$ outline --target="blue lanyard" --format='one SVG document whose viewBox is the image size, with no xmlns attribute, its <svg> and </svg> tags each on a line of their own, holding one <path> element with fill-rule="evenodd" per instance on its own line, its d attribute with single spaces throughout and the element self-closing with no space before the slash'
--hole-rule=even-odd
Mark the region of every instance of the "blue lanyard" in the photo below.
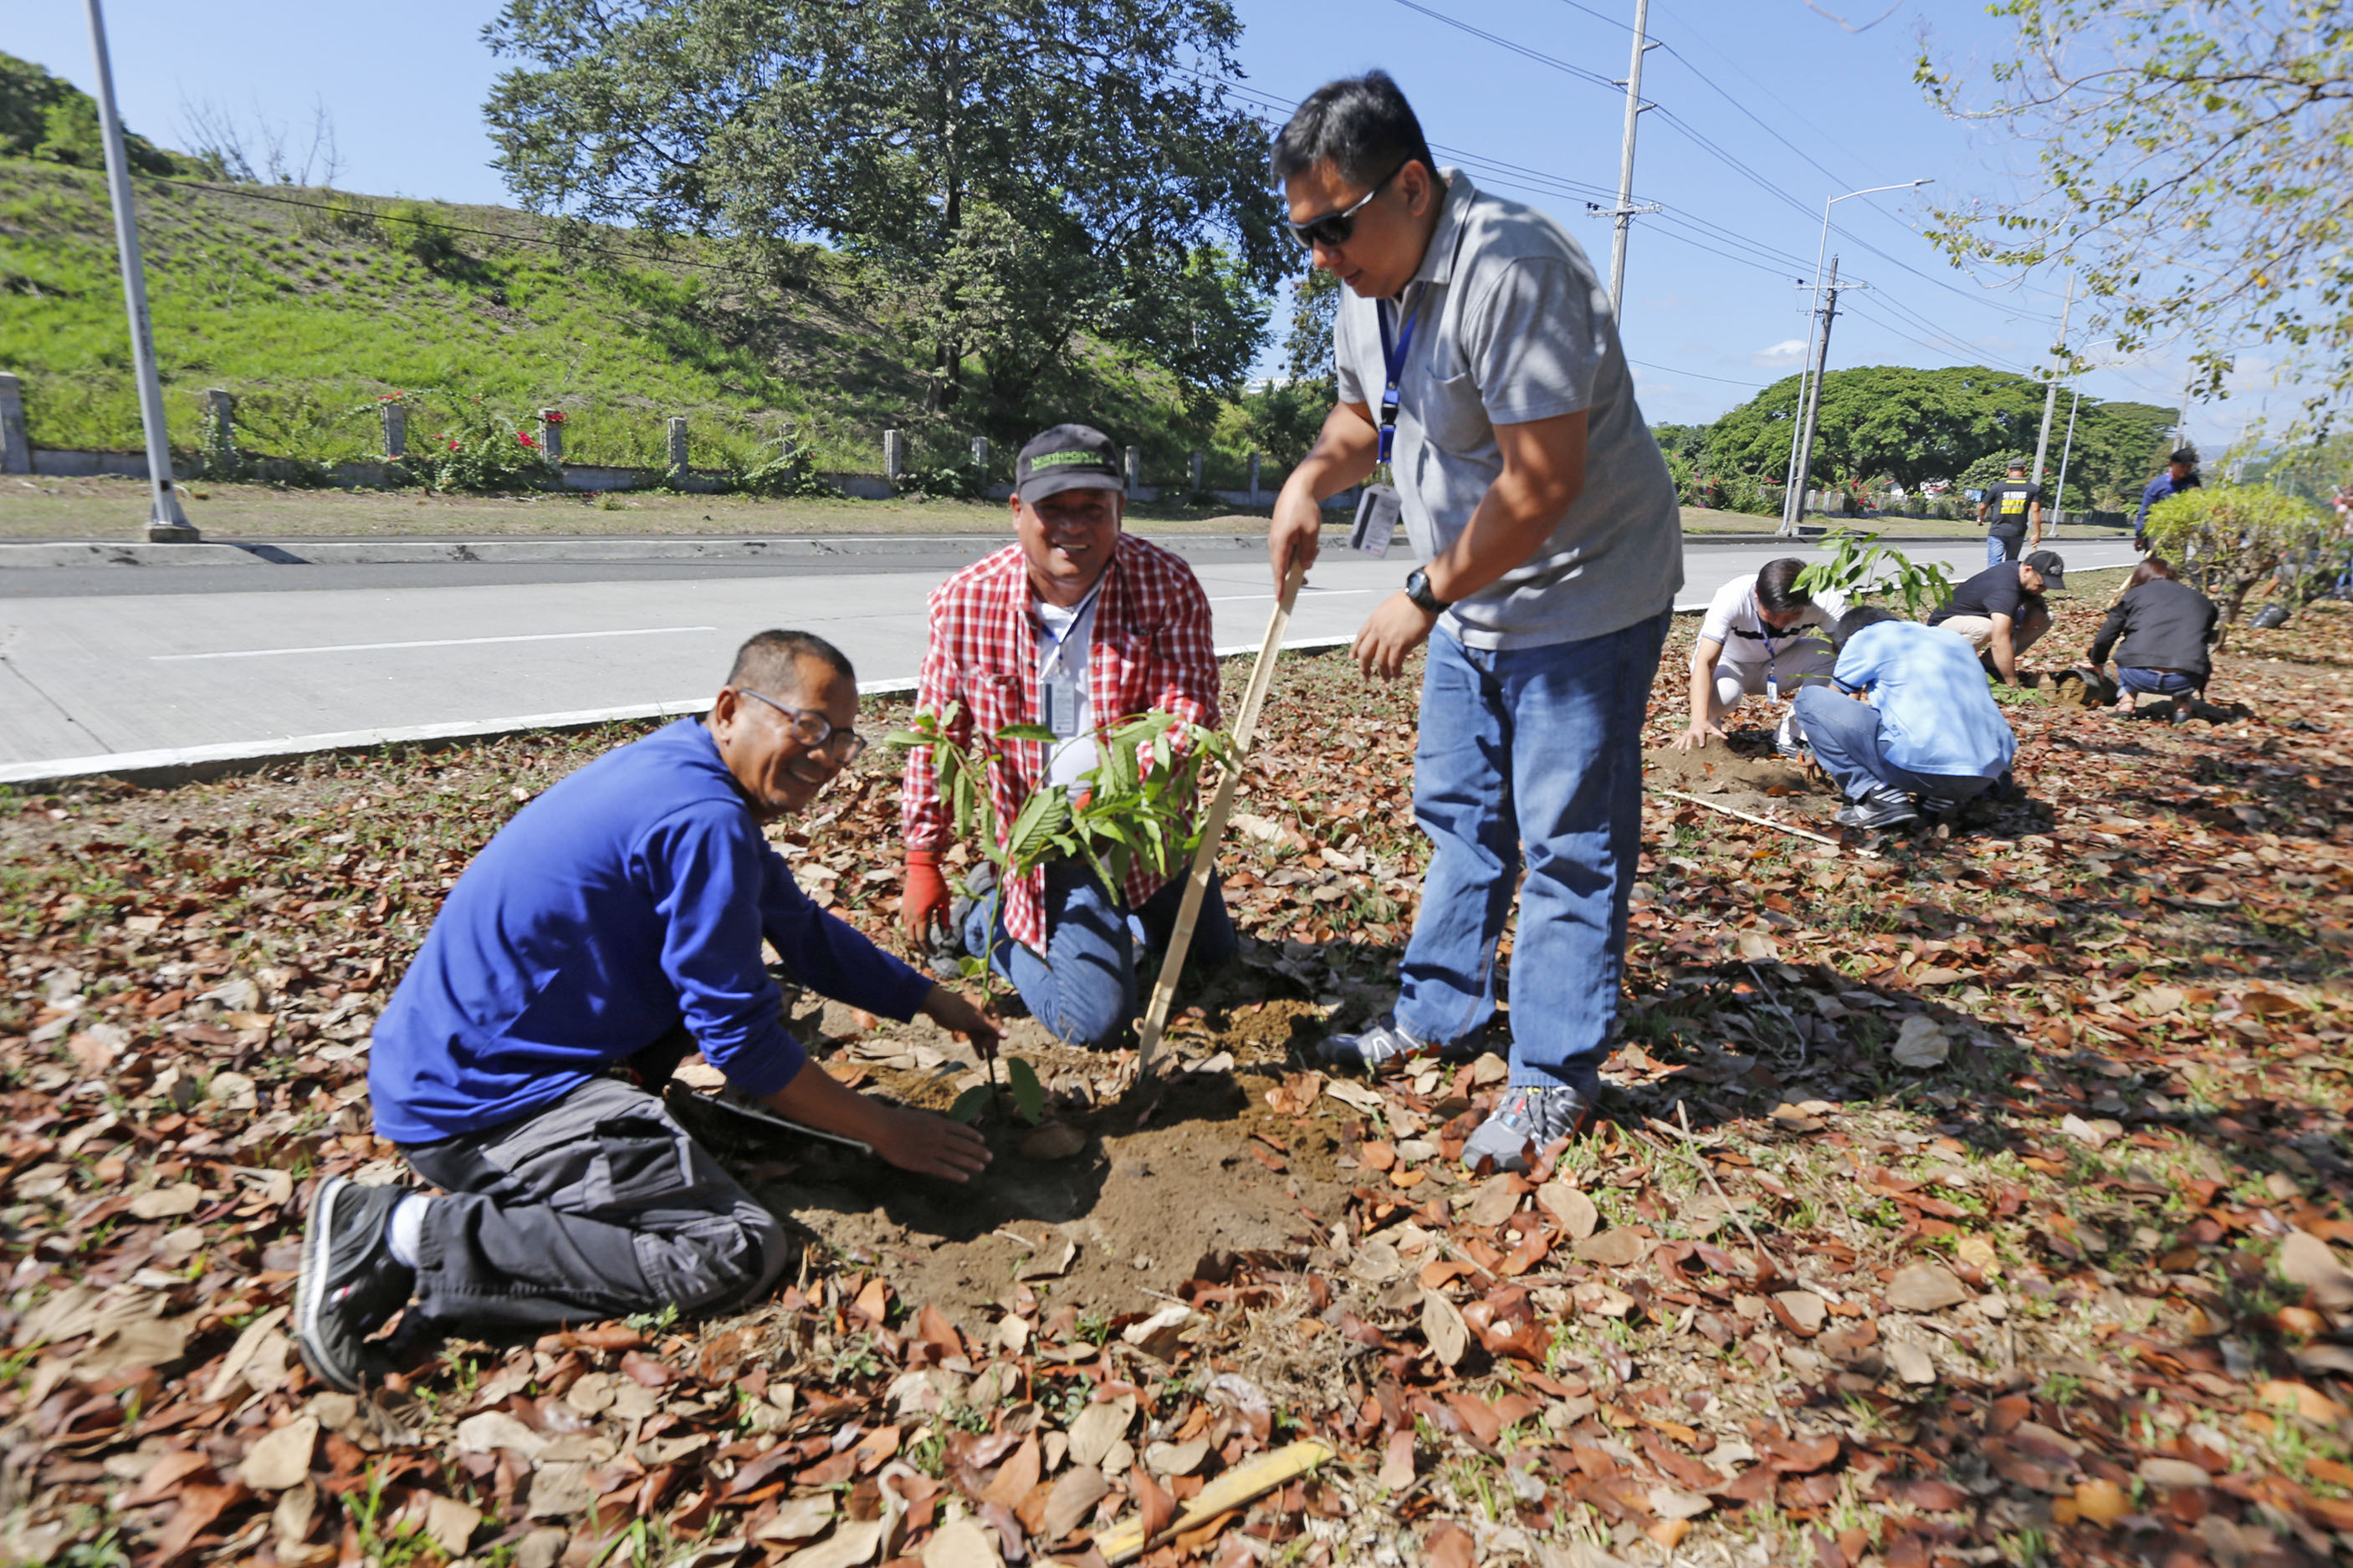
<svg viewBox="0 0 2353 1568">
<path fill-rule="evenodd" d="M 1378 441 L 1378 462 L 1385 464 L 1391 462 L 1396 422 L 1399 407 L 1399 384 L 1418 321 L 1419 306 L 1428 290 L 1426 285 L 1416 293 L 1415 300 L 1393 342 L 1387 301 L 1377 304 L 1377 317 L 1380 330 L 1384 353 L 1386 383 L 1382 401 Z"/>
</svg>

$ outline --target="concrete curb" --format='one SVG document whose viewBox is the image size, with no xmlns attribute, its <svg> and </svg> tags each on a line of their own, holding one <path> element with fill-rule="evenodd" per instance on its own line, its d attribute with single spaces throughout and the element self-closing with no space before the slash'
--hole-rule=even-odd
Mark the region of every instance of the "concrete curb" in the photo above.
<svg viewBox="0 0 2353 1568">
<path fill-rule="evenodd" d="M 727 538 L 702 536 L 529 539 L 389 539 L 378 541 L 209 542 L 189 544 L 97 542 L 0 542 L 0 569 L 178 566 L 242 567 L 321 565 L 634 563 L 699 561 L 727 563 L 827 558 L 908 556 L 959 548 L 986 551 L 1008 542 L 1002 533 Z M 1264 533 L 1161 533 L 1145 527 L 1134 531 L 1179 554 L 1264 548 Z M 1685 534 L 1686 545 L 1754 546 L 1785 542 L 1771 533 Z M 1971 535 L 1888 535 L 1883 542 L 1901 545 L 1968 543 Z M 2086 543 L 2108 541 L 2080 535 Z"/>
<path fill-rule="evenodd" d="M 705 696 L 602 709 L 399 727 L 0 764 L 0 785 L 24 795 L 48 793 L 54 786 L 107 777 L 141 787 L 160 788 L 259 772 L 322 753 L 366 752 L 395 745 L 427 745 L 495 739 L 512 734 L 592 728 L 609 723 L 702 714 L 712 700 Z M 860 682 L 860 696 L 903 696 L 917 689 L 914 679 Z M 1318 637 L 1285 642 L 1284 652 L 1321 651 L 1349 646 L 1350 637 Z M 1255 654 L 1258 643 L 1217 648 L 1220 658 Z"/>
</svg>

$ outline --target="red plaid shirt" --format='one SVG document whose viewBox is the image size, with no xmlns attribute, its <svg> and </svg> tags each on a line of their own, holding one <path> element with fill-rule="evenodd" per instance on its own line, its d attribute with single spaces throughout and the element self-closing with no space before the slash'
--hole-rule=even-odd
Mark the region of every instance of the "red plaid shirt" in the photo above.
<svg viewBox="0 0 2353 1568">
<path fill-rule="evenodd" d="M 1137 536 L 1121 533 L 1094 612 L 1089 668 L 1092 712 L 1098 730 L 1157 708 L 1207 728 L 1219 722 L 1219 683 L 1208 597 L 1184 559 Z M 1024 554 L 1016 543 L 956 573 L 928 596 L 929 637 L 919 684 L 918 706 L 941 714 L 954 702 L 960 709 L 948 732 L 965 747 L 1008 724 L 1041 722 L 1036 621 Z M 908 849 L 944 851 L 953 841 L 953 823 L 940 796 L 931 752 L 921 747 L 908 753 L 902 790 L 902 833 Z M 1005 744 L 1006 763 L 989 770 L 992 801 L 1002 832 L 1045 775 L 1046 745 L 1018 740 Z M 1034 872 L 1006 888 L 1003 919 L 1013 940 L 1042 952 L 1047 938 L 1042 872 Z M 1166 880 L 1138 866 L 1124 889 L 1131 909 L 1151 897 Z"/>
</svg>

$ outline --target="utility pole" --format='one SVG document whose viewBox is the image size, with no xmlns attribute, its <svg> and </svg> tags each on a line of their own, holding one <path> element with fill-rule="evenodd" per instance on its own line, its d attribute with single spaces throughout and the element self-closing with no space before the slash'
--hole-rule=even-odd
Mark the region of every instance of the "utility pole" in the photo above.
<svg viewBox="0 0 2353 1568">
<path fill-rule="evenodd" d="M 2031 479 L 2039 486 L 2043 476 L 2049 430 L 2053 416 L 2058 379 L 2055 374 L 2047 384 L 2045 406 L 2042 415 Z M 2055 351 L 2064 362 L 2067 353 L 2065 343 L 2068 322 L 2071 315 L 2074 279 L 2071 276 L 2060 326 L 2060 336 Z"/>
<path fill-rule="evenodd" d="M 2080 405 L 2081 393 L 2079 385 L 2073 391 L 2069 421 L 2063 447 L 2063 458 L 2051 509 L 2051 522 L 2044 537 L 2055 539 L 2063 518 L 2063 508 L 2059 504 L 2063 499 L 2063 489 L 2072 447 L 2072 438 Z"/>
<path fill-rule="evenodd" d="M 182 511 L 174 486 L 167 433 L 153 348 L 133 203 L 121 121 L 115 97 L 100 0 L 86 0 L 95 59 L 99 107 L 109 183 L 151 481 L 152 507 L 146 532 L 151 542 L 196 542 L 202 536 Z"/>
<path fill-rule="evenodd" d="M 1636 206 L 1632 201 L 1632 184 L 1639 113 L 1647 106 L 1641 101 L 1641 82 L 1645 53 L 1654 46 L 1646 37 L 1648 0 L 1637 0 L 1622 135 L 1620 175 L 1616 205 L 1611 213 L 1614 224 L 1609 295 L 1614 317 L 1622 331 L 1624 321 L 1622 289 L 1631 217 L 1660 210 L 1655 204 Z"/>
<path fill-rule="evenodd" d="M 1809 480 L 1811 447 L 1814 438 L 1831 326 L 1836 314 L 1838 257 L 1832 256 L 1825 279 L 1810 391 L 1802 414 L 1797 458 L 1790 475 L 1791 483 L 1785 498 L 1785 531 L 1795 533 L 1803 513 L 1805 491 Z"/>
</svg>

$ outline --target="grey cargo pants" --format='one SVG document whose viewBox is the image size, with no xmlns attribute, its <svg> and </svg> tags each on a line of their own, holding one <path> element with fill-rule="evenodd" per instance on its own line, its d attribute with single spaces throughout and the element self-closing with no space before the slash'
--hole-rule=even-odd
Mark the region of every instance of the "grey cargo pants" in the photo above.
<svg viewBox="0 0 2353 1568">
<path fill-rule="evenodd" d="M 481 1131 L 401 1149 L 413 1169 L 446 1193 L 427 1211 L 418 1251 L 417 1312 L 437 1321 L 544 1327 L 676 1309 L 686 1313 L 726 1307 L 756 1294 L 780 1274 L 787 1258 L 784 1227 L 673 1120 L 659 1097 L 613 1078 L 598 1077 L 534 1114 Z"/>
</svg>

